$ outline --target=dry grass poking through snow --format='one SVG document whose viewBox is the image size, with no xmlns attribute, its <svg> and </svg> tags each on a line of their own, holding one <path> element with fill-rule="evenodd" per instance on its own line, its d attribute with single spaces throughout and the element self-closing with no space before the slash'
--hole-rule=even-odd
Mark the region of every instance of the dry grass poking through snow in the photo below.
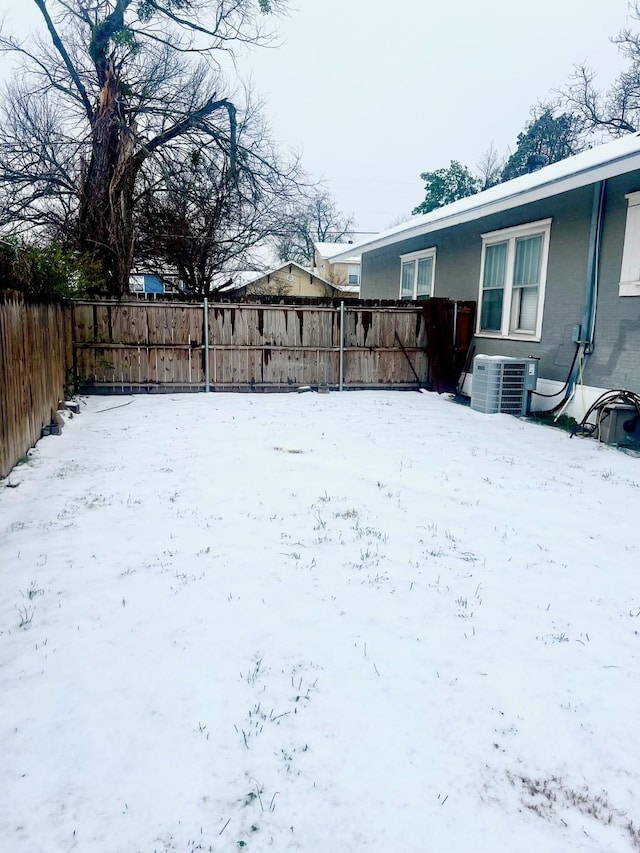
<svg viewBox="0 0 640 853">
<path fill-rule="evenodd" d="M 615 827 L 621 830 L 623 834 L 627 835 L 634 849 L 640 849 L 640 829 L 625 811 L 617 809 L 610 804 L 607 792 L 603 791 L 597 794 L 592 793 L 587 785 L 576 788 L 570 786 L 562 778 L 554 776 L 543 779 L 534 779 L 506 772 L 511 785 L 521 789 L 520 794 L 523 806 L 544 820 L 555 822 L 567 828 L 568 824 L 565 818 L 574 810 L 587 817 L 591 818 L 606 827 Z"/>
<path fill-rule="evenodd" d="M 0 849 L 18 853 L 123 853 L 304 851 L 530 853 L 629 853 L 639 848 L 640 741 L 637 734 L 640 639 L 640 524 L 635 523 L 640 495 L 640 460 L 507 416 L 483 416 L 434 395 L 366 392 L 322 395 L 180 395 L 137 397 L 127 406 L 103 411 L 104 401 L 89 399 L 61 436 L 44 439 L 0 496 Z"/>
</svg>

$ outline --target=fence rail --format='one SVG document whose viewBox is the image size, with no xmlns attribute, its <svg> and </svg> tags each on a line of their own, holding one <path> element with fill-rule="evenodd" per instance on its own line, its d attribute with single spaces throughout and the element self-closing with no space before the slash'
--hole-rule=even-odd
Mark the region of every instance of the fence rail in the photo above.
<svg viewBox="0 0 640 853">
<path fill-rule="evenodd" d="M 83 387 L 109 391 L 180 389 L 191 390 L 206 390 L 291 388 L 302 386 L 410 388 L 428 382 L 425 320 L 420 306 L 406 304 L 386 307 L 343 306 L 342 319 L 340 305 L 307 305 L 149 302 L 85 302 L 74 304 L 73 332 L 75 368 Z"/>
<path fill-rule="evenodd" d="M 80 301 L 69 307 L 27 304 L 20 293 L 0 290 L 0 476 L 4 477 L 40 436 L 42 427 L 51 422 L 69 376 L 81 390 L 102 393 L 123 393 L 139 391 L 286 390 L 306 385 L 336 388 L 415 388 L 419 386 L 452 387 L 449 373 L 458 374 L 472 334 L 474 304 L 432 299 L 427 304 L 313 303 L 212 303 L 148 301 Z"/>
<path fill-rule="evenodd" d="M 0 476 L 7 476 L 15 464 L 39 438 L 43 426 L 50 424 L 59 400 L 63 399 L 65 380 L 72 363 L 71 334 L 71 318 L 69 310 L 57 305 L 34 305 L 25 303 L 23 295 L 12 291 L 0 291 Z"/>
</svg>

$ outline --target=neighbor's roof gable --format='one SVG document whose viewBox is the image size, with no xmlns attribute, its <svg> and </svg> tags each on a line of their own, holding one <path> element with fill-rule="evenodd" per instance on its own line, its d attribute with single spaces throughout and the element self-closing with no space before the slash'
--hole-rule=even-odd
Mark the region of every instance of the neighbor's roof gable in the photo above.
<svg viewBox="0 0 640 853">
<path fill-rule="evenodd" d="M 419 215 L 368 240 L 349 246 L 349 253 L 370 251 L 404 240 L 426 234 L 556 195 L 606 179 L 640 169 L 640 134 L 634 133 L 612 142 L 598 146 L 533 172 L 500 184 L 475 195 L 464 198 L 425 214 Z M 342 261 L 342 255 L 335 255 L 331 261 Z"/>
<path fill-rule="evenodd" d="M 281 272 L 289 271 L 293 272 L 294 268 L 299 274 L 303 274 L 324 284 L 335 290 L 339 289 L 335 285 L 322 277 L 309 268 L 301 265 L 294 261 L 285 261 L 277 266 L 267 270 L 259 271 L 245 271 L 227 274 L 230 280 L 228 284 L 220 288 L 220 292 L 232 291 L 277 274 Z"/>
</svg>

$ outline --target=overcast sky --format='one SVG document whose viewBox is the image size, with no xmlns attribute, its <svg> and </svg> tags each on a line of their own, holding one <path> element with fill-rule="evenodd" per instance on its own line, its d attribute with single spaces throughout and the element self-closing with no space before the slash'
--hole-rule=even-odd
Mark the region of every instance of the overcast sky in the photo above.
<svg viewBox="0 0 640 853">
<path fill-rule="evenodd" d="M 278 27 L 280 47 L 252 53 L 242 65 L 252 74 L 256 91 L 264 98 L 273 132 L 285 147 L 301 150 L 306 171 L 324 179 L 342 211 L 354 214 L 359 231 L 378 231 L 409 212 L 424 198 L 420 172 L 447 166 L 453 158 L 473 168 L 492 141 L 501 154 L 513 148 L 533 104 L 567 81 L 575 63 L 585 61 L 597 70 L 603 84 L 610 81 L 622 66 L 617 49 L 607 39 L 628 22 L 627 0 L 538 0 L 530 5 L 514 0 L 441 0 L 429 3 L 424 0 L 321 0 L 300 0 Z M 33 0 L 0 0 L 0 8 L 14 25 L 24 27 L 27 20 L 35 20 Z"/>
<path fill-rule="evenodd" d="M 302 0 L 280 27 L 282 46 L 252 58 L 255 85 L 267 99 L 273 129 L 284 143 L 302 147 L 305 167 L 317 176 L 324 176 L 341 209 L 354 214 L 360 230 L 381 230 L 417 205 L 424 196 L 420 173 L 446 166 L 454 158 L 473 168 L 492 140 L 500 153 L 512 148 L 533 104 L 567 81 L 574 64 L 585 60 L 610 81 L 622 65 L 617 49 L 607 40 L 627 22 L 627 0 L 537 0 L 532 4 L 508 0 L 435 0 L 390 0 L 374 3 L 369 0 Z"/>
</svg>

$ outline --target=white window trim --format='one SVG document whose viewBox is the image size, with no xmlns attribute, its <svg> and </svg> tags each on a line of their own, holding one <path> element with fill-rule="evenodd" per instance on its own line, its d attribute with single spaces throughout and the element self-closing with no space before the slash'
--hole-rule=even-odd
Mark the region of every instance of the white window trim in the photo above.
<svg viewBox="0 0 640 853">
<path fill-rule="evenodd" d="M 640 296 L 640 191 L 630 193 L 625 196 L 628 203 L 626 218 L 622 260 L 619 287 L 619 296 Z"/>
<path fill-rule="evenodd" d="M 350 285 L 360 285 L 360 264 L 347 264 L 347 283 Z M 356 282 L 351 282 L 350 279 L 352 276 L 356 278 Z"/>
<path fill-rule="evenodd" d="M 435 273 L 436 263 L 436 247 L 400 255 L 400 274 L 399 299 L 408 298 L 403 296 L 402 291 L 402 267 L 405 262 L 415 261 L 413 288 L 413 294 L 411 298 L 417 300 L 417 286 L 418 260 L 433 259 L 429 292 L 429 296 L 433 298 L 434 292 Z"/>
<path fill-rule="evenodd" d="M 482 248 L 476 329 L 476 337 L 493 338 L 528 341 L 540 341 L 542 332 L 550 237 L 552 218 L 551 218 L 482 234 Z M 515 239 L 543 234 L 543 241 L 537 311 L 535 332 L 520 332 L 510 329 L 512 304 L 514 261 L 515 263 Z M 502 310 L 501 327 L 500 331 L 481 330 L 483 287 L 486 247 L 494 244 L 508 242 L 507 261 L 507 269 Z"/>
</svg>

